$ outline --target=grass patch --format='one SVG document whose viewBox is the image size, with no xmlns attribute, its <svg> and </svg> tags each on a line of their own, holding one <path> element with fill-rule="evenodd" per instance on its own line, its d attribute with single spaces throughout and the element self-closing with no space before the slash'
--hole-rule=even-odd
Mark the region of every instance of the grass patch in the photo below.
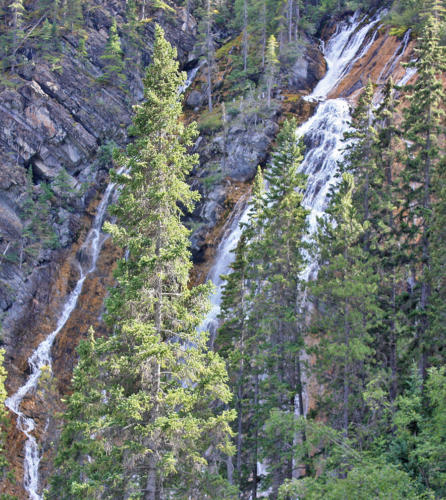
<svg viewBox="0 0 446 500">
<path fill-rule="evenodd" d="M 198 122 L 198 128 L 201 134 L 210 135 L 222 129 L 223 127 L 223 123 L 221 113 L 218 111 L 211 111 L 213 112 L 208 112 L 201 115 Z"/>
</svg>

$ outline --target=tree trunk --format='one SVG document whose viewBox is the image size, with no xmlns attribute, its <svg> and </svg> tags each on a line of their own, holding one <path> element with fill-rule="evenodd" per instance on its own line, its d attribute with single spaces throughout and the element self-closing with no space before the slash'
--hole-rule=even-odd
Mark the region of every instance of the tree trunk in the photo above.
<svg viewBox="0 0 446 500">
<path fill-rule="evenodd" d="M 265 61 L 266 41 L 266 0 L 263 0 L 262 7 L 262 69 L 264 69 L 265 65 Z"/>
<path fill-rule="evenodd" d="M 300 13 L 300 0 L 296 0 L 296 13 L 295 18 L 296 16 L 295 23 L 295 32 L 294 34 L 295 40 L 297 43 L 299 31 Z"/>
<path fill-rule="evenodd" d="M 257 474 L 258 450 L 258 424 L 257 417 L 259 397 L 259 377 L 257 373 L 255 375 L 254 400 L 254 406 L 255 410 L 254 417 L 254 439 L 252 471 L 253 480 L 252 487 L 252 500 L 256 500 L 257 498 L 258 477 Z"/>
<path fill-rule="evenodd" d="M 422 281 L 421 288 L 421 301 L 420 305 L 422 314 L 419 331 L 420 352 L 419 367 L 419 372 L 424 384 L 427 376 L 427 355 L 426 342 L 424 338 L 429 328 L 429 320 L 427 311 L 429 304 L 430 292 L 431 294 L 429 273 L 430 269 L 430 239 L 429 241 L 431 203 L 430 199 L 431 165 L 430 155 L 431 147 L 431 133 L 430 126 L 432 118 L 431 111 L 431 106 L 429 105 L 427 118 L 428 128 L 426 132 L 426 142 L 423 177 L 423 206 L 424 212 L 422 234 L 422 262 L 421 277 Z"/>
<path fill-rule="evenodd" d="M 212 77 L 213 55 L 213 48 L 211 28 L 211 5 L 210 0 L 207 0 L 207 9 L 206 32 L 206 39 L 207 61 L 207 80 L 208 108 L 211 112 L 213 108 L 212 97 Z"/>
<path fill-rule="evenodd" d="M 288 0 L 288 42 L 291 43 L 292 39 L 293 11 L 293 0 Z"/>
<path fill-rule="evenodd" d="M 248 46 L 248 32 L 247 34 L 248 26 L 248 17 L 247 0 L 244 0 L 243 9 L 244 9 L 243 34 L 243 38 L 242 42 L 243 46 L 243 69 L 246 73 L 247 69 Z"/>
</svg>

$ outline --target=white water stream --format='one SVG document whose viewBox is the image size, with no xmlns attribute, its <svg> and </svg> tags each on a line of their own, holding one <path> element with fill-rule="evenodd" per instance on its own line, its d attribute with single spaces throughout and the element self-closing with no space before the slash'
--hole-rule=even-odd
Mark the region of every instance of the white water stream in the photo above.
<svg viewBox="0 0 446 500">
<path fill-rule="evenodd" d="M 325 100 L 328 94 L 334 89 L 356 60 L 367 52 L 374 40 L 374 33 L 364 45 L 366 38 L 380 20 L 378 16 L 366 24 L 357 12 L 347 21 L 340 23 L 336 32 L 323 47 L 328 69 L 325 76 L 306 99 L 325 101 L 320 103 L 314 115 L 296 131 L 297 137 L 303 137 L 307 147 L 305 157 L 300 167 L 301 171 L 308 175 L 308 182 L 303 202 L 304 206 L 311 210 L 310 225 L 313 231 L 316 226 L 317 217 L 323 214 L 331 186 L 336 182 L 337 162 L 342 159 L 342 140 L 350 119 L 349 104 L 343 99 Z M 222 293 L 225 281 L 220 276 L 227 274 L 235 257 L 234 252 L 241 234 L 240 222 L 246 222 L 248 217 L 248 208 L 237 207 L 237 211 L 218 248 L 214 264 L 206 278 L 213 281 L 217 288 L 211 298 L 212 308 L 200 328 L 210 331 L 211 340 L 213 339 L 218 323 Z M 311 273 L 311 265 L 306 271 L 308 277 Z"/>
<path fill-rule="evenodd" d="M 329 39 L 327 43 L 322 45 L 323 52 L 327 63 L 327 72 L 324 78 L 320 80 L 310 95 L 305 99 L 312 100 L 325 100 L 328 95 L 346 75 L 357 60 L 367 53 L 375 38 L 377 33 L 377 29 L 364 46 L 364 41 L 375 25 L 379 22 L 380 16 L 378 15 L 367 24 L 362 17 L 361 19 L 358 11 L 349 19 L 340 23 L 334 35 Z"/>
<path fill-rule="evenodd" d="M 77 262 L 79 269 L 79 278 L 74 289 L 68 296 L 58 319 L 56 329 L 47 336 L 45 340 L 40 343 L 28 360 L 31 373 L 26 382 L 19 390 L 5 401 L 6 406 L 17 416 L 17 427 L 26 435 L 23 485 L 31 500 L 42 500 L 43 496 L 39 492 L 39 467 L 41 456 L 38 443 L 32 432 L 37 428 L 34 420 L 23 413 L 21 406 L 23 399 L 29 394 L 36 390 L 43 366 L 51 368 L 52 362 L 51 351 L 55 338 L 65 325 L 76 306 L 85 280 L 89 274 L 95 271 L 98 257 L 106 237 L 101 231 L 108 206 L 116 184 L 110 183 L 107 188 L 99 205 L 92 226 L 80 251 L 81 262 Z"/>
</svg>

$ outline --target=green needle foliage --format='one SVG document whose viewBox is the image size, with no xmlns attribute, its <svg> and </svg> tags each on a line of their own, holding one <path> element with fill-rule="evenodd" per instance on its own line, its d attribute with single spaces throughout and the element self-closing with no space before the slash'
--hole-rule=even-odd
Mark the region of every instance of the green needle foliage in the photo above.
<svg viewBox="0 0 446 500">
<path fill-rule="evenodd" d="M 182 207 L 190 209 L 198 196 L 186 183 L 186 177 L 197 161 L 197 156 L 186 153 L 196 135 L 196 124 L 185 126 L 181 120 L 181 97 L 177 91 L 186 76 L 178 71 L 176 52 L 165 39 L 162 28 L 157 25 L 153 59 L 145 78 L 145 101 L 135 108 L 132 132 L 133 140 L 126 152 L 117 155 L 117 161 L 125 170 L 112 176 L 121 188 L 118 201 L 111 209 L 117 223 L 105 225 L 115 243 L 127 251 L 126 257 L 119 262 L 115 275 L 118 285 L 111 290 L 107 303 L 106 321 L 112 332 L 109 338 L 95 340 L 93 336 L 79 348 L 80 360 L 74 376 L 74 392 L 68 403 L 68 411 L 57 463 L 58 472 L 53 481 L 52 498 L 138 498 L 152 500 L 163 498 L 232 498 L 230 489 L 220 475 L 220 464 L 231 452 L 229 423 L 234 417 L 233 412 L 224 408 L 231 398 L 224 364 L 218 355 L 207 350 L 207 334 L 196 330 L 208 308 L 209 285 L 188 288 L 190 267 L 189 232 L 181 222 Z"/>
<path fill-rule="evenodd" d="M 228 364 L 236 395 L 235 402 L 238 413 L 236 443 L 237 449 L 236 476 L 243 491 L 248 490 L 255 499 L 258 489 L 268 490 L 271 486 L 274 496 L 285 478 L 291 478 L 292 470 L 294 430 L 290 422 L 296 412 L 303 412 L 303 388 L 300 356 L 304 346 L 299 324 L 302 317 L 299 304 L 301 286 L 300 275 L 305 265 L 304 238 L 307 233 L 307 212 L 301 204 L 306 179 L 298 170 L 302 157 L 300 144 L 295 141 L 296 120 L 285 121 L 277 140 L 277 146 L 267 173 L 269 191 L 265 194 L 262 173 L 259 168 L 254 184 L 249 223 L 245 228 L 232 267 L 233 271 L 228 277 L 223 299 L 221 341 L 226 346 L 230 340 L 232 348 L 228 354 Z M 257 464 L 264 460 L 267 466 L 267 476 L 259 479 Z"/>
<path fill-rule="evenodd" d="M 114 20 L 112 25 L 110 28 L 109 38 L 104 50 L 104 54 L 100 57 L 102 61 L 104 61 L 105 65 L 103 69 L 103 75 L 100 79 L 100 81 L 121 85 L 124 79 L 125 81 L 124 69 L 123 52 L 121 46 L 120 38 L 117 29 L 116 20 Z"/>
</svg>

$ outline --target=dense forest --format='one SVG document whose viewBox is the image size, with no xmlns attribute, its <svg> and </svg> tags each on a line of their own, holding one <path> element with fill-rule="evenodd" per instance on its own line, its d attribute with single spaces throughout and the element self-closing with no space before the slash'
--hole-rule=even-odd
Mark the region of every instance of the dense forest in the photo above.
<svg viewBox="0 0 446 500">
<path fill-rule="evenodd" d="M 143 96 L 134 109 L 126 147 L 104 141 L 100 154 L 114 164 L 109 176 L 119 189 L 103 228 L 121 252 L 105 303 L 105 334 L 89 330 L 88 338 L 79 343 L 71 388 L 56 419 L 61 424 L 49 487 L 36 498 L 61 499 L 325 499 L 446 499 L 446 253 L 445 70 L 446 10 L 441 0 L 362 1 L 326 0 L 189 0 L 177 6 L 163 1 L 127 0 L 124 22 L 112 22 L 94 85 L 117 89 L 128 101 L 133 67 L 144 68 Z M 414 44 L 413 57 L 404 66 L 418 76 L 401 85 L 390 77 L 378 93 L 377 81 L 364 82 L 342 141 L 342 153 L 325 212 L 314 218 L 304 200 L 309 178 L 301 169 L 309 144 L 296 133 L 300 124 L 292 115 L 282 120 L 267 163 L 257 168 L 231 267 L 225 278 L 216 338 L 200 327 L 210 308 L 213 283 L 192 284 L 191 215 L 200 196 L 189 180 L 200 159 L 193 147 L 200 133 L 227 129 L 227 115 L 240 113 L 242 101 L 259 115 L 279 108 L 281 82 L 288 80 L 289 64 L 335 20 L 341 20 L 359 10 L 370 18 L 380 12 L 382 27 L 401 39 L 408 32 Z M 86 62 L 93 54 L 86 27 L 101 4 L 92 0 L 3 0 L 0 20 L 1 88 L 16 89 L 38 61 L 44 61 L 59 72 L 70 44 Z M 26 224 L 15 248 L 8 245 L 2 255 L 30 272 L 40 252 L 61 246 L 50 220 L 57 192 L 73 210 L 83 191 L 73 187 L 65 170 L 34 195 L 31 166 L 26 181 L 29 187 L 22 211 Z M 174 17 L 178 6 L 182 9 L 186 32 L 194 19 L 206 109 L 185 118 L 182 93 L 187 77 L 161 24 L 151 22 L 155 12 Z M 6 407 L 4 350 L 0 350 L 0 474 L 4 484 L 15 481 L 3 452 L 6 433 L 12 424 Z M 39 392 L 54 397 L 56 383 L 50 369 L 42 371 Z M 137 56 L 150 23 L 154 40 L 150 62 Z M 222 66 L 231 65 L 223 83 L 218 81 Z M 4 500 L 15 497 L 1 492 Z"/>
</svg>

